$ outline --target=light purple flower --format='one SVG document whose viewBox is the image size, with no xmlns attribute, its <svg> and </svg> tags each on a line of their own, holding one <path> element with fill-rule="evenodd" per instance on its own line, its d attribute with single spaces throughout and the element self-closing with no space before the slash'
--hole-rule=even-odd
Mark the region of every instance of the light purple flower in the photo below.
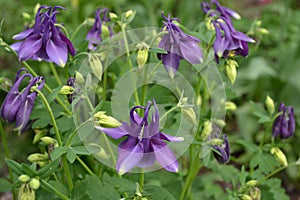
<svg viewBox="0 0 300 200">
<path fill-rule="evenodd" d="M 294 111 L 293 107 L 289 106 L 285 106 L 284 103 L 281 103 L 279 107 L 278 112 L 282 112 L 282 114 L 278 116 L 275 120 L 273 124 L 273 130 L 272 128 L 273 136 L 274 138 L 278 136 L 282 139 L 285 139 L 290 137 L 294 134 L 295 130 L 295 120 Z"/>
<path fill-rule="evenodd" d="M 128 137 L 119 144 L 118 155 L 119 153 L 116 169 L 118 173 L 123 174 L 131 170 L 135 166 L 143 168 L 149 167 L 153 165 L 156 159 L 166 170 L 173 172 L 178 172 L 178 163 L 175 156 L 171 150 L 165 142 L 165 141 L 174 142 L 179 142 L 183 141 L 183 137 L 177 137 L 165 134 L 159 131 L 159 115 L 157 105 L 153 99 L 153 104 L 156 112 L 152 114 L 152 121 L 149 123 L 148 118 L 151 103 L 150 101 L 146 107 L 141 106 L 137 106 L 133 107 L 130 111 L 130 124 L 123 122 L 121 126 L 116 128 L 105 128 L 97 126 L 95 127 L 115 139 L 118 139 L 124 137 Z M 140 117 L 136 112 L 137 108 L 144 109 L 144 116 Z"/>
<path fill-rule="evenodd" d="M 108 9 L 106 8 L 102 9 L 98 8 L 95 15 L 95 21 L 92 28 L 87 35 L 86 38 L 89 42 L 88 47 L 88 49 L 92 50 L 96 50 L 96 45 L 100 44 L 103 38 L 102 37 L 102 28 L 103 22 L 105 23 L 110 22 L 110 19 L 108 15 Z M 113 34 L 112 30 L 110 26 L 108 26 L 108 28 L 110 36 L 110 38 Z M 102 13 L 102 17 L 101 19 L 101 15 Z"/>
<path fill-rule="evenodd" d="M 59 13 L 56 9 L 64 9 L 59 6 L 50 7 L 52 6 L 40 6 L 37 12 L 35 19 L 35 23 L 33 27 L 22 32 L 14 36 L 13 39 L 18 40 L 23 40 L 23 41 L 12 44 L 11 48 L 17 52 L 20 61 L 33 60 L 44 60 L 48 62 L 53 62 L 62 67 L 66 64 L 68 57 L 68 51 L 73 57 L 75 54 L 75 50 L 71 42 L 63 33 L 58 26 L 54 26 L 57 22 L 56 18 L 56 14 Z"/>
<path fill-rule="evenodd" d="M 213 153 L 214 157 L 218 160 L 219 163 L 225 163 L 229 160 L 230 156 L 230 148 L 228 140 L 226 135 L 225 133 L 222 137 L 223 141 L 222 145 L 217 145 L 213 146 L 214 150 Z"/>
<path fill-rule="evenodd" d="M 31 74 L 27 73 L 20 75 L 21 72 L 26 71 L 25 69 L 20 69 L 17 73 L 15 81 L 13 86 L 7 95 L 1 107 L 0 111 L 0 115 L 3 119 L 8 121 L 9 123 L 16 122 L 16 130 L 20 131 L 21 133 L 27 130 L 31 124 L 30 115 L 32 111 L 34 102 L 38 93 L 30 91 L 31 87 L 36 86 L 38 90 L 41 90 L 44 85 L 44 81 L 43 77 L 37 77 L 33 78 Z M 24 88 L 22 92 L 19 91 L 19 87 L 20 85 L 26 77 L 30 78 L 29 84 Z"/>
<path fill-rule="evenodd" d="M 202 52 L 198 44 L 200 41 L 199 39 L 192 36 L 184 33 L 180 28 L 173 23 L 174 20 L 178 21 L 178 18 L 170 18 L 170 15 L 167 17 L 162 14 L 162 16 L 165 21 L 163 27 L 169 32 L 163 36 L 158 46 L 158 47 L 166 50 L 168 54 L 158 54 L 158 57 L 162 62 L 168 72 L 170 73 L 171 77 L 175 77 L 174 76 L 178 69 L 180 60 L 184 59 L 192 64 L 198 64 L 202 61 L 203 57 Z"/>
</svg>

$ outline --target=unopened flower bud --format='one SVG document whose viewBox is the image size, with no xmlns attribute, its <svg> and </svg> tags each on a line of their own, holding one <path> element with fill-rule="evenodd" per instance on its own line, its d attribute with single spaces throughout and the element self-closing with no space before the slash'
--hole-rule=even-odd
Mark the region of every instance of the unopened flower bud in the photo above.
<svg viewBox="0 0 300 200">
<path fill-rule="evenodd" d="M 227 76 L 232 84 L 235 82 L 237 74 L 237 70 L 236 69 L 238 66 L 237 62 L 233 60 L 230 59 L 226 61 L 226 63 L 225 67 Z"/>
<path fill-rule="evenodd" d="M 261 200 L 261 192 L 259 188 L 255 187 L 250 190 L 250 195 L 253 200 Z"/>
<path fill-rule="evenodd" d="M 230 111 L 235 111 L 237 107 L 236 104 L 230 101 L 228 101 L 225 103 L 225 108 L 227 112 L 227 110 Z"/>
<path fill-rule="evenodd" d="M 29 183 L 31 189 L 32 187 L 33 190 L 37 190 L 40 186 L 40 181 L 38 179 L 34 178 L 32 178 Z"/>
<path fill-rule="evenodd" d="M 265 28 L 257 28 L 257 30 L 256 30 L 259 34 L 264 35 L 265 35 L 269 34 L 269 30 L 268 30 Z"/>
<path fill-rule="evenodd" d="M 129 19 L 134 13 L 134 11 L 132 10 L 128 10 L 125 14 L 126 19 Z"/>
<path fill-rule="evenodd" d="M 96 120 L 96 124 L 102 127 L 107 128 L 115 128 L 120 126 L 122 124 L 119 121 L 114 118 L 110 116 L 107 116 L 105 113 L 105 111 L 101 111 L 97 112 L 94 116 L 95 120 Z"/>
<path fill-rule="evenodd" d="M 227 124 L 226 123 L 224 120 L 220 119 L 213 119 L 213 123 L 217 125 L 219 127 L 223 127 Z"/>
<path fill-rule="evenodd" d="M 207 144 L 215 146 L 218 145 L 216 146 L 221 146 L 223 144 L 223 140 L 222 139 L 214 138 L 212 140 L 211 138 L 208 142 L 207 140 Z"/>
<path fill-rule="evenodd" d="M 27 21 L 31 20 L 31 18 L 30 14 L 29 14 L 25 12 L 23 12 L 22 15 L 23 19 Z"/>
<path fill-rule="evenodd" d="M 24 174 L 23 174 L 19 176 L 18 179 L 19 180 L 24 183 L 28 182 L 30 179 L 30 177 L 28 175 Z"/>
<path fill-rule="evenodd" d="M 241 200 L 253 200 L 250 196 L 246 194 L 242 194 L 240 197 Z"/>
<path fill-rule="evenodd" d="M 101 81 L 102 79 L 103 68 L 102 63 L 99 57 L 94 55 L 90 55 L 89 58 L 89 63 L 92 70 L 92 71 L 97 78 Z"/>
<path fill-rule="evenodd" d="M 265 105 L 267 109 L 267 111 L 271 114 L 273 114 L 275 110 L 274 102 L 272 98 L 269 96 L 267 96 L 265 101 Z"/>
<path fill-rule="evenodd" d="M 56 139 L 46 136 L 39 139 L 42 141 L 47 145 L 53 144 L 57 144 L 58 143 Z"/>
<path fill-rule="evenodd" d="M 103 39 L 109 38 L 110 36 L 110 32 L 108 26 L 104 24 L 102 24 L 101 28 L 102 26 L 102 35 L 101 35 Z"/>
<path fill-rule="evenodd" d="M 31 154 L 27 157 L 28 161 L 32 162 L 33 164 L 33 162 L 44 161 L 48 160 L 49 158 L 47 153 L 43 154 L 39 153 L 33 153 L 35 154 Z"/>
<path fill-rule="evenodd" d="M 148 48 L 142 48 L 144 49 L 139 49 L 137 54 L 137 58 L 138 68 L 139 66 L 140 70 L 147 61 L 148 57 Z"/>
<path fill-rule="evenodd" d="M 205 121 L 203 125 L 203 128 L 201 134 L 201 138 L 204 140 L 210 135 L 213 129 L 211 121 Z"/>
<path fill-rule="evenodd" d="M 83 85 L 85 81 L 83 76 L 80 72 L 76 71 L 75 74 L 75 79 L 78 84 Z"/>
<path fill-rule="evenodd" d="M 193 108 L 189 107 L 191 108 L 182 108 L 181 110 L 184 116 L 188 118 L 193 124 L 197 125 L 197 121 L 195 111 L 194 112 Z"/>
<path fill-rule="evenodd" d="M 114 20 L 118 20 L 118 17 L 115 13 L 109 12 L 109 18 L 114 21 Z"/>
<path fill-rule="evenodd" d="M 258 181 L 256 180 L 251 180 L 245 183 L 245 185 L 249 187 L 253 187 L 257 185 Z"/>
<path fill-rule="evenodd" d="M 19 190 L 18 196 L 18 200 L 35 200 L 35 191 L 30 188 L 29 184 L 24 184 L 26 183 L 22 184 Z"/>
<path fill-rule="evenodd" d="M 74 87 L 65 85 L 65 86 L 62 87 L 59 93 L 63 95 L 72 94 L 76 91 L 75 90 Z"/>
<path fill-rule="evenodd" d="M 278 162 L 284 166 L 287 166 L 288 164 L 287 159 L 284 153 L 277 147 L 272 147 L 270 151 L 271 154 L 274 155 L 274 156 Z"/>
</svg>

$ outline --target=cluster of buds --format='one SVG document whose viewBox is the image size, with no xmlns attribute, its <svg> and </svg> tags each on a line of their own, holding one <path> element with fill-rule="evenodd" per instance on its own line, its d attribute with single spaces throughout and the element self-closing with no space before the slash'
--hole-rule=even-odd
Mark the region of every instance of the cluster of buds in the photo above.
<svg viewBox="0 0 300 200">
<path fill-rule="evenodd" d="M 257 180 L 249 180 L 251 181 L 247 181 L 239 190 L 239 196 L 241 200 L 260 200 L 261 198 L 261 192 L 259 188 L 257 186 L 258 183 Z"/>
<path fill-rule="evenodd" d="M 40 181 L 36 178 L 32 178 L 25 174 L 18 176 L 18 180 L 23 183 L 20 188 L 19 190 L 18 199 L 21 200 L 34 200 L 35 198 L 35 191 L 39 189 L 40 185 Z"/>
</svg>

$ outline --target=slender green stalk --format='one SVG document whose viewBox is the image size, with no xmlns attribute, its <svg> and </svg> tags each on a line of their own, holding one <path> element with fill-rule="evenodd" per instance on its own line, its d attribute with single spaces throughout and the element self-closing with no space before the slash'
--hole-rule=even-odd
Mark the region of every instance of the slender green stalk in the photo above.
<svg viewBox="0 0 300 200">
<path fill-rule="evenodd" d="M 40 92 L 37 88 L 33 88 L 34 91 L 38 93 L 39 96 L 42 100 L 44 104 L 47 109 L 50 116 L 51 120 L 55 133 L 57 141 L 59 146 L 63 146 L 63 144 L 60 135 L 59 129 L 58 129 L 56 121 L 54 115 L 50 106 L 47 100 L 41 91 Z M 62 156 L 62 161 L 63 167 L 65 171 L 65 174 L 67 178 L 68 185 L 70 189 L 71 191 L 73 187 L 73 184 L 71 176 L 68 165 L 67 161 L 65 157 L 66 156 Z"/>
<path fill-rule="evenodd" d="M 85 21 L 78 26 L 73 33 L 70 39 L 72 41 L 72 43 L 75 37 L 79 32 L 82 27 L 88 24 L 86 19 Z"/>
<path fill-rule="evenodd" d="M 0 119 L 0 133 L 2 140 L 3 146 L 5 153 L 6 158 L 10 159 L 11 158 L 9 149 L 7 141 L 7 138 L 3 128 L 2 122 Z M 13 184 L 13 174 L 12 170 L 9 168 L 8 168 L 10 179 L 11 184 Z M 16 199 L 16 195 L 15 190 L 13 185 L 12 186 L 12 192 L 13 198 L 14 200 Z"/>
<path fill-rule="evenodd" d="M 52 190 L 54 192 L 56 192 L 54 193 L 62 199 L 65 200 L 70 200 L 70 198 L 69 198 L 63 194 L 47 182 L 43 179 L 39 180 L 41 181 L 43 185 L 44 185 L 48 188 Z"/>
<path fill-rule="evenodd" d="M 92 120 L 90 119 L 82 123 L 77 127 L 76 128 L 71 134 L 70 134 L 65 146 L 68 146 L 66 147 L 70 146 L 71 142 L 73 138 L 76 134 L 79 129 L 88 123 L 92 122 Z"/>
<path fill-rule="evenodd" d="M 267 136 L 268 135 L 270 134 L 271 125 L 273 124 L 269 123 L 265 126 L 265 130 L 263 136 L 263 137 L 260 142 L 259 148 L 260 148 L 261 151 L 262 149 Z"/>
<path fill-rule="evenodd" d="M 144 180 L 145 176 L 143 168 L 142 171 L 140 174 L 140 186 L 141 190 L 143 190 L 144 184 Z"/>
<path fill-rule="evenodd" d="M 59 76 L 58 75 L 57 71 L 52 62 L 49 62 L 50 67 L 55 78 L 59 86 L 63 84 L 62 83 Z"/>
<path fill-rule="evenodd" d="M 65 34 L 67 38 L 69 38 L 69 34 L 67 30 L 62 24 L 56 23 L 54 25 L 62 29 Z"/>
<path fill-rule="evenodd" d="M 147 64 L 144 68 L 143 83 L 141 95 L 141 103 L 144 105 L 146 97 L 147 85 L 147 74 L 148 68 Z"/>
<path fill-rule="evenodd" d="M 111 155 L 113 162 L 114 166 L 116 166 L 116 159 L 114 155 L 113 151 L 109 142 L 109 139 L 108 139 L 106 134 L 103 133 L 103 136 L 106 144 L 108 148 L 109 152 Z"/>
<path fill-rule="evenodd" d="M 102 96 L 102 100 L 105 101 L 106 100 L 106 96 L 107 82 L 107 76 L 108 72 L 107 69 L 105 69 L 103 75 L 103 87 Z"/>
<path fill-rule="evenodd" d="M 84 169 L 91 175 L 95 175 L 94 174 L 92 171 L 84 162 L 79 156 L 76 156 L 77 161 L 81 164 Z"/>
<path fill-rule="evenodd" d="M 177 105 L 173 107 L 163 114 L 160 118 L 160 120 L 163 120 L 166 116 L 167 118 L 167 115 L 179 107 Z"/>
</svg>

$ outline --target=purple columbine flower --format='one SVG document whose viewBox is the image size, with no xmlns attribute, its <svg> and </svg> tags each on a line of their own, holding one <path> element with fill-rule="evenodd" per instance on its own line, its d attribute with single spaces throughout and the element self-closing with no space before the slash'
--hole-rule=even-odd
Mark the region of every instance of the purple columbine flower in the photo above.
<svg viewBox="0 0 300 200">
<path fill-rule="evenodd" d="M 216 32 L 216 38 L 214 42 L 214 46 L 215 58 L 216 62 L 219 63 L 219 58 L 223 57 L 224 58 L 231 57 L 236 55 L 240 55 L 244 57 L 248 56 L 248 42 L 252 43 L 256 42 L 253 39 L 241 32 L 235 30 L 231 21 L 231 17 L 238 19 L 240 19 L 239 14 L 232 10 L 228 8 L 221 6 L 217 0 L 212 0 L 211 3 L 203 2 L 201 5 L 202 9 L 211 19 L 212 17 L 211 24 L 212 22 Z M 215 6 L 217 8 L 214 8 L 214 4 Z"/>
<path fill-rule="evenodd" d="M 200 41 L 199 39 L 192 36 L 184 33 L 180 28 L 173 23 L 174 20 L 178 21 L 178 18 L 170 18 L 170 15 L 167 17 L 162 14 L 162 16 L 165 21 L 163 27 L 169 32 L 163 36 L 158 46 L 158 47 L 166 50 L 168 54 L 158 54 L 158 57 L 162 62 L 169 74 L 173 77 L 177 71 L 179 66 L 180 59 L 184 59 L 192 64 L 199 64 L 203 59 L 202 51 L 198 45 Z"/>
<path fill-rule="evenodd" d="M 282 112 L 282 114 L 278 116 L 275 120 L 273 124 L 273 130 L 272 128 L 273 136 L 274 138 L 278 136 L 282 139 L 285 139 L 290 137 L 294 134 L 295 130 L 295 120 L 294 111 L 293 107 L 289 106 L 286 107 L 284 104 L 285 103 L 281 103 L 279 107 L 278 112 Z"/>
<path fill-rule="evenodd" d="M 32 111 L 34 102 L 38 93 L 30 91 L 31 87 L 36 86 L 38 90 L 41 90 L 44 85 L 44 81 L 43 77 L 37 77 L 33 78 L 31 74 L 27 73 L 20 75 L 23 71 L 28 72 L 24 69 L 20 69 L 17 73 L 13 87 L 11 89 L 7 95 L 1 107 L 0 112 L 0 117 L 9 122 L 9 123 L 16 122 L 16 130 L 20 131 L 21 133 L 27 130 L 31 124 L 30 115 Z M 24 88 L 22 92 L 19 91 L 19 87 L 20 85 L 26 77 L 30 78 L 29 84 Z"/>
<path fill-rule="evenodd" d="M 215 158 L 216 158 L 219 163 L 225 163 L 229 160 L 230 156 L 230 148 L 228 140 L 226 134 L 225 134 L 221 137 L 223 137 L 223 142 L 221 146 L 217 145 L 213 146 L 214 149 L 213 154 Z"/>
<path fill-rule="evenodd" d="M 173 172 L 178 172 L 178 163 L 175 156 L 171 150 L 165 142 L 165 141 L 174 142 L 179 142 L 183 141 L 183 137 L 176 137 L 162 133 L 159 129 L 159 115 L 157 106 L 154 100 L 153 101 L 155 112 L 152 116 L 152 121 L 149 123 L 148 118 L 151 103 L 150 101 L 146 107 L 141 106 L 137 106 L 133 107 L 130 111 L 130 124 L 123 122 L 121 126 L 116 128 L 105 128 L 97 126 L 95 127 L 115 139 L 118 139 L 124 137 L 128 137 L 119 144 L 118 155 L 119 153 L 116 169 L 118 173 L 123 174 L 127 172 L 135 166 L 143 168 L 152 166 L 156 160 L 167 170 Z M 144 109 L 144 116 L 140 117 L 136 112 L 137 108 Z"/>
<path fill-rule="evenodd" d="M 102 9 L 98 8 L 95 15 L 95 21 L 92 28 L 87 35 L 86 38 L 89 42 L 88 47 L 88 49 L 92 50 L 96 50 L 96 45 L 100 44 L 103 38 L 103 27 L 104 29 L 103 23 L 111 22 L 110 21 L 110 19 L 108 15 L 108 9 L 106 8 Z M 114 34 L 113 33 L 112 30 L 110 26 L 107 26 L 108 29 L 110 37 Z M 101 19 L 101 15 L 102 13 L 102 17 Z"/>
<path fill-rule="evenodd" d="M 63 7 L 57 6 L 52 7 L 50 6 L 40 6 L 37 12 L 35 19 L 35 23 L 33 27 L 22 32 L 12 37 L 17 40 L 23 40 L 23 41 L 12 44 L 11 48 L 17 52 L 20 61 L 33 60 L 44 60 L 48 62 L 53 62 L 62 67 L 66 64 L 68 57 L 68 51 L 73 57 L 75 54 L 75 50 L 71 42 L 63 33 L 58 26 L 54 26 L 57 22 L 56 18 L 56 14 L 59 13 L 56 9 L 64 9 Z"/>
</svg>

